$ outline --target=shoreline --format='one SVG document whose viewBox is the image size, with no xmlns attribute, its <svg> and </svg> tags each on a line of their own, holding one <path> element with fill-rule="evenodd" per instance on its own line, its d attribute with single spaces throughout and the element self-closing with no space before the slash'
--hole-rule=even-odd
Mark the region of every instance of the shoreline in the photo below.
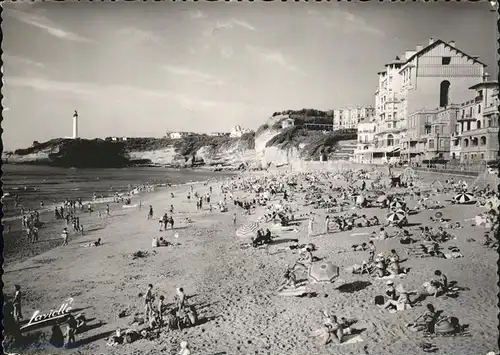
<svg viewBox="0 0 500 355">
<path fill-rule="evenodd" d="M 97 201 L 82 201 L 84 206 L 83 210 L 76 208 L 76 216 L 80 218 L 80 223 L 84 228 L 84 235 L 73 230 L 71 225 L 66 226 L 65 220 L 54 218 L 54 208 L 62 205 L 61 202 L 45 208 L 40 213 L 40 221 L 44 223 L 43 227 L 39 229 L 40 238 L 38 242 L 31 244 L 26 244 L 26 233 L 22 227 L 21 220 L 21 215 L 4 218 L 1 219 L 4 226 L 4 259 L 7 264 L 14 260 L 21 262 L 49 251 L 63 244 L 61 235 L 63 227 L 67 227 L 70 235 L 70 239 L 78 239 L 82 237 L 90 236 L 92 232 L 98 231 L 105 228 L 108 224 L 109 220 L 105 215 L 104 205 L 109 204 L 111 213 L 113 218 L 113 211 L 120 211 L 124 214 L 138 210 L 139 204 L 141 200 L 143 212 L 147 207 L 146 201 L 152 198 L 156 194 L 166 193 L 164 189 L 186 189 L 192 185 L 210 183 L 213 179 L 196 181 L 188 181 L 183 183 L 173 184 L 161 183 L 153 186 L 153 191 L 146 191 L 137 193 L 130 196 L 132 207 L 124 207 L 123 202 L 114 202 L 113 197 L 104 198 Z M 92 216 L 88 213 L 87 208 L 88 202 L 94 207 Z M 8 234 L 6 227 L 15 224 Z M 228 178 L 227 175 L 214 180 L 219 181 Z M 99 220 L 97 216 L 100 209 L 103 217 Z"/>
</svg>

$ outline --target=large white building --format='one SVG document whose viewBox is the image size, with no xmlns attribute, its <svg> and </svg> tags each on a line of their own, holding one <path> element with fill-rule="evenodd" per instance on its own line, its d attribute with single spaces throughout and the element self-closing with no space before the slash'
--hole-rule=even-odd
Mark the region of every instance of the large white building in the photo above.
<svg viewBox="0 0 500 355">
<path fill-rule="evenodd" d="M 350 107 L 344 108 L 334 109 L 330 111 L 333 117 L 333 130 L 346 129 L 352 129 L 357 127 L 358 123 L 362 121 L 369 120 L 374 116 L 375 112 L 375 108 L 370 106 L 366 107 Z"/>
<path fill-rule="evenodd" d="M 375 115 L 376 131 L 373 143 L 373 154 L 374 162 L 382 162 L 393 159 L 399 159 L 403 141 L 406 137 L 409 116 L 416 112 L 424 110 L 436 110 L 467 101 L 470 97 L 470 87 L 477 83 L 482 82 L 486 65 L 480 62 L 477 56 L 469 55 L 458 49 L 453 41 L 447 42 L 431 38 L 426 46 L 417 46 L 415 50 L 406 51 L 405 54 L 386 64 L 384 69 L 378 73 L 379 84 L 375 94 Z"/>
</svg>

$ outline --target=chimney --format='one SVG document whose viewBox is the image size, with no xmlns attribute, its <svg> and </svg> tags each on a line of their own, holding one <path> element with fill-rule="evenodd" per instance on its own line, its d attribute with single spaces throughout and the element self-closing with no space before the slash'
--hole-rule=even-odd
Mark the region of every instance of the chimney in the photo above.
<svg viewBox="0 0 500 355">
<path fill-rule="evenodd" d="M 448 43 L 448 44 L 453 47 L 455 47 L 455 40 L 454 42 L 453 40 Z"/>
<path fill-rule="evenodd" d="M 429 40 L 429 45 L 433 44 L 435 41 L 435 40 L 432 36 Z"/>
<path fill-rule="evenodd" d="M 416 48 L 417 53 L 418 52 L 422 50 L 423 48 L 423 46 L 421 45 L 417 45 Z"/>
</svg>

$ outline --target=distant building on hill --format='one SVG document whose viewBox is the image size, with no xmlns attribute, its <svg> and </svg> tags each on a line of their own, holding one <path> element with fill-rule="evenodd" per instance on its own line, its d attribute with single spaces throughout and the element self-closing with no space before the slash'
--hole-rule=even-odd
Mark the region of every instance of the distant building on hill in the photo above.
<svg viewBox="0 0 500 355">
<path fill-rule="evenodd" d="M 234 137 L 238 138 L 242 136 L 242 135 L 246 133 L 250 133 L 252 131 L 248 129 L 244 129 L 239 125 L 237 125 L 231 130 L 230 137 Z"/>
<path fill-rule="evenodd" d="M 206 134 L 209 136 L 220 137 L 226 136 L 229 136 L 230 134 L 231 133 L 223 132 L 211 132 Z"/>
<path fill-rule="evenodd" d="M 172 139 L 179 139 L 188 136 L 192 135 L 194 133 L 186 132 L 167 132 L 166 137 Z"/>
<path fill-rule="evenodd" d="M 288 119 L 284 119 L 281 123 L 282 127 L 282 129 L 285 129 L 294 126 L 295 122 L 295 120 L 291 118 L 286 118 Z"/>
<path fill-rule="evenodd" d="M 371 106 L 361 107 L 352 107 L 336 109 L 330 111 L 333 117 L 333 130 L 344 129 L 348 129 L 357 128 L 358 124 L 362 121 L 370 121 L 375 114 L 375 108 Z"/>
</svg>

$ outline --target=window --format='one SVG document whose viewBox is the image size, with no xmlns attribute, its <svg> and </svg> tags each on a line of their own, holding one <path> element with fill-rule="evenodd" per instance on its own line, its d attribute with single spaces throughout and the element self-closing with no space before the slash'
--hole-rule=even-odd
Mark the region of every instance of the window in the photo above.
<svg viewBox="0 0 500 355">
<path fill-rule="evenodd" d="M 468 160 L 468 155 L 466 154 L 464 154 L 464 160 Z"/>
<path fill-rule="evenodd" d="M 454 153 L 452 153 L 452 159 L 456 159 L 456 154 Z"/>
<path fill-rule="evenodd" d="M 464 147 L 468 147 L 469 145 L 469 140 L 468 139 L 464 139 L 463 144 L 464 142 Z"/>
<path fill-rule="evenodd" d="M 439 126 L 438 126 L 433 127 L 435 128 L 435 134 L 439 134 L 440 133 L 439 128 Z"/>
<path fill-rule="evenodd" d="M 429 140 L 428 144 L 429 148 L 429 149 L 433 149 L 434 147 L 434 140 Z"/>
<path fill-rule="evenodd" d="M 470 131 L 471 129 L 471 123 L 469 120 L 467 123 L 467 131 Z"/>
<path fill-rule="evenodd" d="M 478 111 L 476 112 L 481 113 L 481 105 L 478 105 Z"/>
<path fill-rule="evenodd" d="M 478 138 L 473 138 L 471 142 L 472 144 L 472 146 L 478 146 Z"/>
<path fill-rule="evenodd" d="M 478 120 L 476 123 L 477 129 L 480 129 L 481 127 L 481 121 Z"/>
<path fill-rule="evenodd" d="M 444 81 L 442 81 L 440 85 L 440 107 L 448 107 L 449 93 L 450 82 L 446 80 Z"/>
<path fill-rule="evenodd" d="M 492 125 L 492 120 L 488 120 L 488 127 L 491 127 Z"/>
<path fill-rule="evenodd" d="M 486 137 L 484 136 L 483 135 L 480 139 L 481 145 L 486 145 L 487 141 Z"/>
<path fill-rule="evenodd" d="M 454 146 L 458 146 L 460 141 L 458 140 L 460 139 L 455 139 L 454 142 Z"/>
<path fill-rule="evenodd" d="M 388 148 L 389 146 L 393 146 L 394 144 L 394 138 L 392 134 L 389 134 L 387 137 L 387 144 Z"/>
<path fill-rule="evenodd" d="M 472 159 L 470 160 L 474 160 L 475 158 L 475 154 L 471 154 L 470 158 Z"/>
<path fill-rule="evenodd" d="M 451 57 L 442 57 L 442 65 L 449 65 L 451 61 Z"/>
</svg>

